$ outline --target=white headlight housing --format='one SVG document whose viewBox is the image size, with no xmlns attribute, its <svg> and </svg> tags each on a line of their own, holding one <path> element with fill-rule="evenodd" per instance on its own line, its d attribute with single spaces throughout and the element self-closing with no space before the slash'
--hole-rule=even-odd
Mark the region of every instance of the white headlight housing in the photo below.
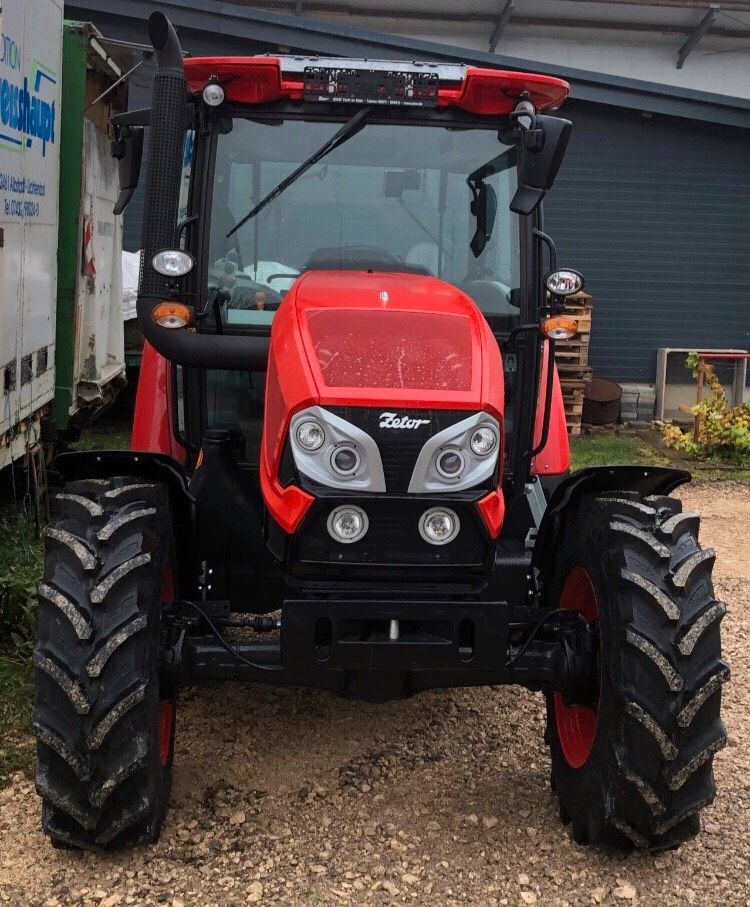
<svg viewBox="0 0 750 907">
<path fill-rule="evenodd" d="M 152 266 L 158 273 L 166 277 L 179 278 L 183 277 L 191 271 L 194 265 L 194 261 L 191 255 L 185 251 L 172 249 L 167 249 L 156 253 L 152 259 Z"/>
<path fill-rule="evenodd" d="M 496 468 L 500 446 L 499 421 L 487 412 L 480 412 L 459 421 L 434 435 L 426 441 L 416 461 L 408 487 L 409 494 L 452 492 L 473 488 L 491 478 Z"/>
<path fill-rule="evenodd" d="M 292 417 L 289 434 L 290 445 L 295 465 L 300 474 L 324 486 L 352 491 L 385 492 L 385 479 L 380 452 L 374 440 L 367 432 L 320 406 L 311 406 Z"/>
</svg>

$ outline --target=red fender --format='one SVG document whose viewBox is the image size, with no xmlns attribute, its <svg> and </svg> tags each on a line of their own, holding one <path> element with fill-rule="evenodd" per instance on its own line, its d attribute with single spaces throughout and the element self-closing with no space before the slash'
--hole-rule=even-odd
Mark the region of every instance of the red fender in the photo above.
<svg viewBox="0 0 750 907">
<path fill-rule="evenodd" d="M 186 463 L 186 451 L 175 435 L 172 423 L 173 403 L 173 387 L 170 363 L 148 343 L 144 342 L 136 396 L 134 416 L 131 438 L 131 449 L 141 451 L 156 452 L 168 454 L 182 464 Z"/>
<path fill-rule="evenodd" d="M 570 469 L 570 452 L 564 404 L 557 367 L 553 364 L 554 369 L 548 438 L 542 451 L 532 460 L 531 471 L 533 475 L 556 475 L 564 473 Z M 543 364 L 535 419 L 534 446 L 536 447 L 541 440 L 543 419 L 545 406 L 545 392 L 547 379 L 548 357 L 548 346 L 545 340 L 543 355 Z"/>
</svg>

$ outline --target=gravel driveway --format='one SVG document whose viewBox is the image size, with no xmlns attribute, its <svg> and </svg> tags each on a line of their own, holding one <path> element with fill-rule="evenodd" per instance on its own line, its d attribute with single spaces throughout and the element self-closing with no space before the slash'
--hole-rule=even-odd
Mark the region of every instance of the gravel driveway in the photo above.
<svg viewBox="0 0 750 907">
<path fill-rule="evenodd" d="M 39 831 L 39 803 L 31 782 L 19 776 L 0 796 L 0 902 L 16 905 L 153 905 L 220 907 L 257 903 L 312 904 L 538 905 L 639 904 L 750 905 L 750 672 L 750 486 L 718 484 L 689 488 L 682 493 L 686 508 L 703 513 L 702 543 L 717 548 L 716 593 L 730 605 L 723 627 L 726 658 L 734 665 L 733 679 L 723 693 L 730 744 L 715 761 L 719 793 L 714 806 L 705 812 L 702 836 L 675 852 L 621 858 L 577 846 L 558 820 L 556 801 L 548 786 L 549 762 L 543 739 L 542 697 L 512 688 L 433 693 L 386 706 L 340 700 L 324 693 L 233 685 L 185 693 L 180 703 L 172 808 L 159 845 L 104 857 L 53 850 Z"/>
</svg>

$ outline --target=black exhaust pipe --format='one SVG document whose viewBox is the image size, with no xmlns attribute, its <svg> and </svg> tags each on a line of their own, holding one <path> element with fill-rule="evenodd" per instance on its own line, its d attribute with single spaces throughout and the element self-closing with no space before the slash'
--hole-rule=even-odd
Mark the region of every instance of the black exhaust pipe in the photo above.
<svg viewBox="0 0 750 907">
<path fill-rule="evenodd" d="M 140 294 L 167 298 L 167 280 L 153 269 L 151 262 L 155 253 L 174 246 L 177 221 L 184 144 L 187 125 L 187 81 L 184 72 L 182 50 L 176 32 L 164 13 L 153 12 L 148 21 L 149 36 L 155 52 L 157 67 L 153 83 L 148 162 L 146 179 L 142 237 L 143 254 L 141 267 Z"/>
<path fill-rule="evenodd" d="M 146 340 L 167 359 L 186 366 L 242 370 L 265 370 L 269 345 L 268 338 L 233 336 L 193 333 L 185 329 L 166 329 L 157 325 L 150 316 L 156 304 L 170 297 L 167 279 L 154 270 L 151 263 L 154 254 L 175 244 L 185 136 L 188 125 L 188 93 L 181 46 L 170 20 L 162 12 L 153 12 L 148 21 L 149 37 L 154 48 L 157 66 L 153 87 L 141 249 L 142 255 L 137 309 L 139 324 Z"/>
</svg>

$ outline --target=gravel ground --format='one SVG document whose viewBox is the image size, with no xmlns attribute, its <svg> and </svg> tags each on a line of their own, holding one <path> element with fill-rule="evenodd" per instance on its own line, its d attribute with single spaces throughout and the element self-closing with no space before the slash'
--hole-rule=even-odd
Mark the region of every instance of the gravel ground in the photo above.
<svg viewBox="0 0 750 907">
<path fill-rule="evenodd" d="M 613 856 L 575 845 L 558 819 L 556 801 L 548 785 L 549 761 L 543 741 L 542 697 L 511 688 L 434 693 L 386 706 L 340 700 L 323 693 L 241 686 L 187 692 L 181 699 L 172 808 L 158 846 L 107 856 L 54 851 L 39 831 L 39 803 L 31 782 L 19 776 L 0 796 L 0 902 L 16 905 L 153 905 L 228 907 L 255 903 L 540 905 L 637 904 L 750 905 L 750 742 L 748 657 L 750 653 L 750 486 L 718 484 L 689 488 L 682 493 L 686 508 L 703 512 L 702 542 L 717 548 L 716 591 L 730 606 L 724 625 L 725 652 L 735 671 L 724 695 L 729 745 L 715 761 L 719 794 L 713 807 L 705 811 L 702 836 L 677 851 L 656 855 Z"/>
</svg>

